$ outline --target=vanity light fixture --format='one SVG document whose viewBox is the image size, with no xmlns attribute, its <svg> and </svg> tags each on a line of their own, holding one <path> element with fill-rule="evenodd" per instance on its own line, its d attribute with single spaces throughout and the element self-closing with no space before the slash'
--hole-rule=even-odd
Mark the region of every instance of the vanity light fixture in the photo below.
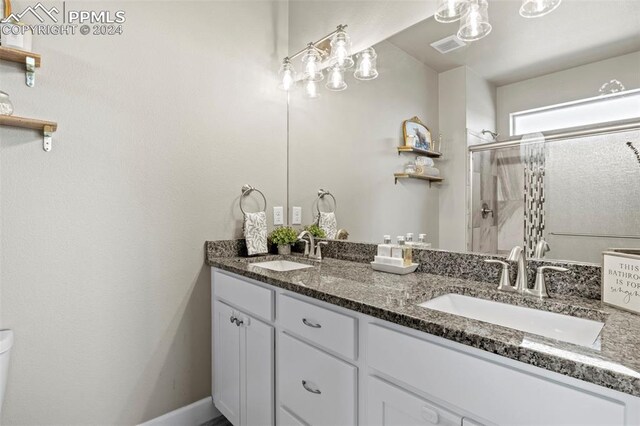
<svg viewBox="0 0 640 426">
<path fill-rule="evenodd" d="M 318 88 L 318 82 L 313 80 L 305 80 L 304 84 L 305 86 L 305 97 L 309 99 L 314 99 L 319 97 Z"/>
<path fill-rule="evenodd" d="M 306 47 L 292 55 L 284 58 L 279 71 L 280 89 L 287 91 L 292 90 L 298 81 L 302 81 L 305 98 L 315 98 L 319 96 L 317 83 L 325 78 L 323 72 L 327 68 L 328 81 L 326 87 L 333 91 L 341 91 L 347 88 L 344 74 L 345 70 L 354 66 L 354 60 L 351 51 L 351 41 L 349 36 L 346 32 L 347 25 L 338 25 L 334 31 L 317 41 L 308 43 Z M 361 80 L 373 80 L 379 75 L 376 66 L 377 54 L 373 48 L 367 48 L 357 54 L 358 65 L 354 72 L 354 78 Z M 297 76 L 291 61 L 302 55 L 302 70 Z"/>
<path fill-rule="evenodd" d="M 289 58 L 285 58 L 282 64 L 278 74 L 280 78 L 281 82 L 279 86 L 280 89 L 287 91 L 291 90 L 295 86 L 296 76 L 295 71 L 292 66 L 290 62 Z"/>
<path fill-rule="evenodd" d="M 333 36 L 330 43 L 331 51 L 331 56 L 330 60 L 332 64 L 337 65 L 344 70 L 350 68 L 355 64 L 351 56 L 351 41 L 349 36 L 344 30 L 345 26 L 338 26 L 336 33 Z"/>
<path fill-rule="evenodd" d="M 341 91 L 346 89 L 347 85 L 344 79 L 344 71 L 339 63 L 335 63 L 331 68 L 328 75 L 328 81 L 326 85 L 327 89 L 334 91 Z"/>
<path fill-rule="evenodd" d="M 460 20 L 467 11 L 467 7 L 465 0 L 440 0 L 438 8 L 434 16 L 435 20 L 442 23 L 451 23 Z"/>
<path fill-rule="evenodd" d="M 357 62 L 356 69 L 354 73 L 354 77 L 359 80 L 370 80 L 374 79 L 379 75 L 376 68 L 376 64 L 377 54 L 373 48 L 368 48 L 357 54 Z"/>
<path fill-rule="evenodd" d="M 303 76 L 304 80 L 319 81 L 324 80 L 324 76 L 321 70 L 322 57 L 318 49 L 312 44 L 314 43 L 309 43 L 306 51 L 302 57 L 302 61 L 304 69 Z"/>
<path fill-rule="evenodd" d="M 488 18 L 488 0 L 470 0 L 467 6 L 467 12 L 461 20 L 457 36 L 461 40 L 465 42 L 469 42 L 478 40 L 486 36 L 491 32 L 492 28 Z"/>
<path fill-rule="evenodd" d="M 551 12 L 557 8 L 560 4 L 562 0 L 523 0 L 523 2 L 519 12 L 522 17 L 529 18 L 534 18 L 543 16 Z"/>
</svg>

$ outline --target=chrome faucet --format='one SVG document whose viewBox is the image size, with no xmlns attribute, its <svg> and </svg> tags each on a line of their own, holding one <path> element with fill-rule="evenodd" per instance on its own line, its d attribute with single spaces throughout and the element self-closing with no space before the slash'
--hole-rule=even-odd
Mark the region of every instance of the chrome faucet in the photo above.
<svg viewBox="0 0 640 426">
<path fill-rule="evenodd" d="M 507 259 L 509 261 L 517 261 L 517 266 L 518 270 L 516 280 L 515 288 L 516 292 L 523 294 L 525 293 L 528 287 L 528 277 L 527 264 L 525 255 L 523 247 L 519 246 L 515 246 L 511 251 Z"/>
<path fill-rule="evenodd" d="M 320 241 L 316 243 L 314 237 L 310 232 L 305 230 L 300 233 L 297 238 L 298 241 L 303 241 L 305 244 L 304 256 L 308 257 L 308 258 L 320 261 L 322 260 L 321 246 L 329 244 L 325 241 Z M 308 241 L 303 237 L 308 236 Z"/>
<path fill-rule="evenodd" d="M 297 240 L 305 243 L 304 256 L 309 257 L 311 253 L 315 253 L 315 240 L 313 236 L 309 231 L 305 230 L 304 230 L 297 236 Z M 307 236 L 309 240 L 308 241 L 304 239 L 304 236 Z"/>
<path fill-rule="evenodd" d="M 540 258 L 538 259 L 544 258 L 546 252 L 550 251 L 550 247 L 548 243 L 544 240 L 543 239 L 537 242 L 534 252 L 534 258 Z"/>
</svg>

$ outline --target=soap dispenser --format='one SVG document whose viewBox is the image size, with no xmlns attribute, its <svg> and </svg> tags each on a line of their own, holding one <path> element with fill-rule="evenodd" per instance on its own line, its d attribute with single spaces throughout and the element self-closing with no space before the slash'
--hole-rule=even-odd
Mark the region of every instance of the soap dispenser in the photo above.
<svg viewBox="0 0 640 426">
<path fill-rule="evenodd" d="M 412 248 L 406 245 L 404 237 L 398 235 L 397 240 L 397 245 L 393 247 L 392 252 L 392 258 L 398 258 L 403 259 L 403 266 L 412 266 Z"/>
<path fill-rule="evenodd" d="M 377 255 L 379 256 L 388 257 L 392 257 L 392 248 L 391 239 L 390 235 L 384 235 L 383 238 L 383 244 L 379 244 L 377 250 Z"/>
</svg>

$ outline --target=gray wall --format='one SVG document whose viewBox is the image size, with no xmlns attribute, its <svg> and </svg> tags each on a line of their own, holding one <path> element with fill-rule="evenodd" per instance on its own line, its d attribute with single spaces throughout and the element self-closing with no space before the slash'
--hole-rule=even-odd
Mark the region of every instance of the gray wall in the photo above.
<svg viewBox="0 0 640 426">
<path fill-rule="evenodd" d="M 431 130 L 435 139 L 438 134 L 438 92 L 436 72 L 386 41 L 377 45 L 379 78 L 371 81 L 355 81 L 350 69 L 346 77 L 349 87 L 343 92 L 331 92 L 321 83 L 321 98 L 312 100 L 303 98 L 301 89 L 292 93 L 290 107 L 290 155 L 289 170 L 290 206 L 302 206 L 304 224 L 314 222 L 316 194 L 319 188 L 328 189 L 336 196 L 338 205 L 337 215 L 338 227 L 348 229 L 351 240 L 371 242 L 380 241 L 385 234 L 395 236 L 413 232 L 417 238 L 418 233 L 427 233 L 429 242 L 438 246 L 438 204 L 439 190 L 436 184 L 431 189 L 425 181 L 405 180 L 394 185 L 393 172 L 403 172 L 404 164 L 415 159 L 413 155 L 398 156 L 396 147 L 403 143 L 402 121 L 417 115 Z M 333 206 L 323 206 L 324 211 Z"/>
<path fill-rule="evenodd" d="M 52 153 L 43 153 L 37 132 L 0 128 L 1 227 L 0 328 L 13 328 L 17 332 L 1 424 L 135 424 L 210 395 L 210 274 L 204 263 L 203 241 L 240 236 L 240 214 L 236 206 L 241 185 L 247 181 L 265 191 L 271 205 L 286 202 L 286 96 L 277 90 L 275 76 L 280 58 L 286 55 L 287 29 L 286 2 L 92 2 L 67 2 L 67 8 L 127 11 L 124 36 L 35 37 L 34 48 L 44 55 L 35 88 L 26 88 L 21 66 L 0 63 L 0 89 L 11 94 L 17 114 L 58 120 Z M 19 11 L 27 2 L 19 2 L 15 7 Z"/>
<path fill-rule="evenodd" d="M 465 65 L 439 74 L 439 118 L 440 130 L 443 136 L 442 149 L 443 157 L 441 161 L 444 180 L 440 192 L 439 207 L 440 248 L 457 251 L 473 250 L 472 239 L 473 228 L 478 228 L 474 231 L 489 241 L 495 242 L 497 230 L 495 222 L 481 224 L 467 213 L 468 197 L 472 190 L 469 186 L 469 166 L 467 154 L 468 144 L 479 143 L 480 139 L 468 135 L 467 128 L 478 135 L 482 129 L 495 130 L 495 87 Z M 495 184 L 486 182 L 484 192 L 477 187 L 478 192 L 483 192 L 484 199 L 491 204 L 496 198 Z"/>
<path fill-rule="evenodd" d="M 623 83 L 627 89 L 635 89 L 640 88 L 640 52 L 636 52 L 588 64 L 507 85 L 497 88 L 497 101 L 498 131 L 503 139 L 509 136 L 509 114 L 515 112 L 598 96 L 598 91 L 602 84 L 616 78 Z"/>
</svg>

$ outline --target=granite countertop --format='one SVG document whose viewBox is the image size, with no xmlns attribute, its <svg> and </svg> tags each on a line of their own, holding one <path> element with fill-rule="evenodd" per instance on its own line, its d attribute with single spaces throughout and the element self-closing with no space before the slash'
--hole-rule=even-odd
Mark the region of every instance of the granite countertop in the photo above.
<svg viewBox="0 0 640 426">
<path fill-rule="evenodd" d="M 600 301 L 574 296 L 558 296 L 542 301 L 531 297 L 496 291 L 497 284 L 424 273 L 415 273 L 402 276 L 373 271 L 369 264 L 326 258 L 320 263 L 309 261 L 299 256 L 267 256 L 255 258 L 237 257 L 214 257 L 210 255 L 206 259 L 209 265 L 281 288 L 371 316 L 424 332 L 608 388 L 640 397 L 640 316 L 605 306 Z M 590 348 L 566 343 L 483 322 L 420 307 L 416 305 L 446 293 L 456 293 L 590 319 L 602 321 L 605 325 L 602 331 L 600 348 Z M 276 272 L 253 266 L 252 263 L 279 259 L 287 259 L 312 265 L 312 268 L 286 272 Z"/>
</svg>

